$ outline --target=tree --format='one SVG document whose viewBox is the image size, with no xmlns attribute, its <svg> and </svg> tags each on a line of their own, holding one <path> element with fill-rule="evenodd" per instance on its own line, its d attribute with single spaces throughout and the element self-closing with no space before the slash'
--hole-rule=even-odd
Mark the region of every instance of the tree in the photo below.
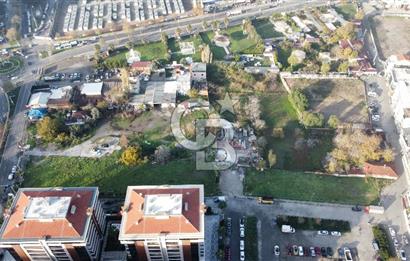
<svg viewBox="0 0 410 261">
<path fill-rule="evenodd" d="M 134 44 L 133 43 L 132 41 L 128 41 L 126 44 L 126 48 L 129 50 L 133 49 Z"/>
<path fill-rule="evenodd" d="M 205 45 L 202 49 L 201 54 L 201 61 L 205 63 L 212 63 L 213 58 L 213 54 L 211 50 L 209 45 Z"/>
<path fill-rule="evenodd" d="M 58 121 L 47 116 L 42 119 L 36 123 L 37 133 L 41 138 L 42 139 L 47 142 L 52 142 L 58 134 L 59 130 L 59 126 Z"/>
<path fill-rule="evenodd" d="M 166 33 L 164 32 L 162 32 L 161 35 L 161 41 L 165 46 L 168 42 L 168 37 Z"/>
<path fill-rule="evenodd" d="M 180 28 L 178 28 L 180 27 L 176 28 L 175 33 L 176 38 L 179 39 L 181 38 L 181 34 L 182 32 Z"/>
<path fill-rule="evenodd" d="M 213 31 L 217 31 L 219 28 L 219 22 L 216 20 L 215 20 L 211 22 L 211 24 Z"/>
<path fill-rule="evenodd" d="M 288 63 L 291 65 L 292 71 L 294 66 L 294 65 L 299 64 L 299 60 L 296 55 L 292 54 L 291 54 L 288 59 L 288 61 L 287 59 Z"/>
<path fill-rule="evenodd" d="M 329 63 L 322 63 L 320 70 L 322 74 L 328 74 L 331 68 Z"/>
<path fill-rule="evenodd" d="M 392 149 L 384 149 L 386 150 L 382 151 L 381 156 L 384 160 L 386 162 L 391 162 L 393 161 L 395 157 L 394 153 Z"/>
<path fill-rule="evenodd" d="M 101 47 L 102 49 L 105 45 L 105 41 L 104 37 L 100 37 L 99 40 L 99 44 Z"/>
<path fill-rule="evenodd" d="M 225 29 L 227 29 L 229 25 L 229 21 L 230 22 L 228 17 L 225 17 L 224 20 Z"/>
<path fill-rule="evenodd" d="M 159 145 L 161 146 L 158 146 L 154 153 L 155 158 L 156 162 L 161 163 L 159 164 L 164 164 L 168 162 L 169 161 L 171 157 L 171 153 L 169 148 L 168 147 L 164 145 Z"/>
<path fill-rule="evenodd" d="M 101 46 L 99 44 L 95 44 L 94 47 L 96 55 L 97 53 L 98 55 L 101 51 Z"/>
<path fill-rule="evenodd" d="M 308 107 L 308 100 L 305 94 L 299 89 L 296 89 L 292 91 L 289 96 L 289 100 L 294 107 L 294 108 L 300 112 L 301 112 L 305 111 Z"/>
<path fill-rule="evenodd" d="M 123 91 L 128 90 L 130 86 L 129 81 L 129 71 L 125 68 L 121 68 L 120 71 L 120 77 L 122 85 L 122 87 L 121 85 Z"/>
<path fill-rule="evenodd" d="M 202 23 L 202 27 L 204 31 L 207 30 L 208 26 L 208 23 L 204 20 Z"/>
<path fill-rule="evenodd" d="M 90 113 L 93 120 L 97 120 L 101 118 L 101 114 L 99 110 L 97 109 L 99 108 L 94 107 L 92 108 Z"/>
<path fill-rule="evenodd" d="M 108 47 L 108 51 L 111 52 L 115 49 L 115 45 L 112 43 L 110 43 Z"/>
<path fill-rule="evenodd" d="M 143 164 L 147 162 L 147 158 L 143 159 L 141 157 L 141 148 L 138 146 L 131 146 L 127 148 L 126 148 L 121 155 L 119 161 L 125 165 L 130 166 L 134 166 Z"/>
<path fill-rule="evenodd" d="M 186 30 L 188 34 L 192 34 L 193 30 L 192 25 L 190 24 L 188 24 Z"/>
<path fill-rule="evenodd" d="M 22 21 L 21 17 L 17 15 L 14 15 L 11 19 L 11 23 L 12 23 L 14 27 L 16 27 L 20 25 Z"/>
<path fill-rule="evenodd" d="M 10 41 L 14 41 L 18 40 L 18 34 L 16 28 L 12 27 L 8 29 L 6 34 L 6 38 Z"/>
<path fill-rule="evenodd" d="M 364 14 L 365 15 L 363 10 L 362 9 L 358 11 L 355 15 L 355 19 L 362 20 L 364 18 Z"/>
<path fill-rule="evenodd" d="M 302 124 L 306 127 L 322 127 L 324 122 L 324 117 L 323 115 L 319 113 L 315 113 L 304 111 L 302 114 L 301 119 L 300 119 Z"/>
<path fill-rule="evenodd" d="M 96 106 L 99 110 L 103 112 L 103 111 L 107 110 L 109 105 L 107 101 L 103 100 L 98 102 L 97 102 Z"/>
<path fill-rule="evenodd" d="M 347 73 L 349 68 L 349 64 L 348 61 L 345 61 L 341 63 L 338 67 L 338 72 L 343 73 Z"/>
<path fill-rule="evenodd" d="M 273 149 L 269 150 L 268 155 L 268 159 L 269 167 L 271 168 L 275 165 L 277 161 L 277 157 L 273 150 L 271 150 Z"/>
<path fill-rule="evenodd" d="M 338 128 L 338 127 L 340 123 L 340 122 L 336 115 L 331 115 L 328 120 L 327 125 L 331 128 L 335 129 Z"/>
</svg>

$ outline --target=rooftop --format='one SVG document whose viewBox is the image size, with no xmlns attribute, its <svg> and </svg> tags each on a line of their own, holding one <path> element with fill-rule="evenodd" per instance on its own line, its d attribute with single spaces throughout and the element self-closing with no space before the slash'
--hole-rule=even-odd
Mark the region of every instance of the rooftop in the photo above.
<svg viewBox="0 0 410 261">
<path fill-rule="evenodd" d="M 30 241 L 47 237 L 49 241 L 55 239 L 59 241 L 66 240 L 80 239 L 84 236 L 91 218 L 89 214 L 95 204 L 98 194 L 98 189 L 93 187 L 85 187 L 81 188 L 27 188 L 19 189 L 14 200 L 11 208 L 5 211 L 5 220 L 1 228 L 0 235 L 0 243 L 21 242 L 25 240 Z"/>
<path fill-rule="evenodd" d="M 86 95 L 89 96 L 101 96 L 102 94 L 103 82 L 96 82 L 94 83 L 84 83 L 82 88 L 81 93 Z"/>
<path fill-rule="evenodd" d="M 206 63 L 192 63 L 191 68 L 192 71 L 195 72 L 206 72 Z"/>
<path fill-rule="evenodd" d="M 183 235 L 187 235 L 193 238 L 203 237 L 204 230 L 203 185 L 180 185 L 176 186 L 132 186 L 128 187 L 122 214 L 123 215 L 120 232 L 120 240 L 124 240 L 131 239 L 135 240 L 149 236 L 153 236 L 161 234 L 167 234 L 167 236 L 176 237 Z"/>
</svg>

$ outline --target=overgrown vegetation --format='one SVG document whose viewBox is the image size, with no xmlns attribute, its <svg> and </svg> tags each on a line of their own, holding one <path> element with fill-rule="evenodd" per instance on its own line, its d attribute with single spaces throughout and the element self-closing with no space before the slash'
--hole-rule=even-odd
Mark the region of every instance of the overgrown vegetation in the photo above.
<svg viewBox="0 0 410 261">
<path fill-rule="evenodd" d="M 297 230 L 319 230 L 338 231 L 342 233 L 349 232 L 351 229 L 349 221 L 337 220 L 324 219 L 318 218 L 314 218 L 295 216 L 277 216 L 276 222 L 280 229 L 282 225 L 290 225 Z"/>
<path fill-rule="evenodd" d="M 246 216 L 245 231 L 245 259 L 248 260 L 258 260 L 258 237 L 257 222 L 257 218 L 254 216 L 248 216 L 247 218 Z"/>
<path fill-rule="evenodd" d="M 377 243 L 379 247 L 379 249 L 378 253 L 381 259 L 381 260 L 386 261 L 396 256 L 394 252 L 390 247 L 390 246 L 387 233 L 382 225 L 377 225 L 379 226 L 373 226 L 372 229 L 375 240 Z"/>
</svg>

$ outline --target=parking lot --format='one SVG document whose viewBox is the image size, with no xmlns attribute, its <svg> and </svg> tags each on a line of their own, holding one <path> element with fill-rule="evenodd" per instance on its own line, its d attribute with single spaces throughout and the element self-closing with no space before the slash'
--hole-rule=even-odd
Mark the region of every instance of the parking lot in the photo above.
<svg viewBox="0 0 410 261">
<path fill-rule="evenodd" d="M 363 212 L 353 212 L 350 206 L 310 203 L 299 203 L 291 201 L 284 201 L 276 202 L 271 205 L 264 205 L 260 204 L 253 198 L 228 198 L 225 216 L 232 218 L 232 234 L 230 242 L 231 254 L 231 260 L 240 260 L 239 255 L 240 252 L 239 247 L 240 238 L 239 221 L 243 216 L 256 216 L 258 219 L 258 238 L 259 260 L 330 260 L 334 258 L 339 258 L 338 249 L 349 248 L 354 260 L 374 260 L 376 253 L 372 246 L 373 236 L 370 223 L 373 217 Z M 275 219 L 279 215 L 288 215 L 317 218 L 336 219 L 349 221 L 351 226 L 351 232 L 340 235 L 342 236 L 322 235 L 318 235 L 318 231 L 305 231 L 297 230 L 294 234 L 282 233 L 279 227 L 274 223 Z M 298 256 L 288 256 L 288 246 L 301 246 L 307 248 L 332 248 L 333 256 L 328 258 L 319 256 L 315 253 L 316 257 Z M 280 256 L 274 255 L 274 245 L 280 246 Z"/>
</svg>

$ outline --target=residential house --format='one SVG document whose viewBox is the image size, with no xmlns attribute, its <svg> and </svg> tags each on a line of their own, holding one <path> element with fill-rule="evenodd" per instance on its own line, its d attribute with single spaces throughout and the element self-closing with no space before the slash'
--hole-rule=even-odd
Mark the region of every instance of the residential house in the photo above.
<svg viewBox="0 0 410 261">
<path fill-rule="evenodd" d="M 204 223 L 204 215 L 205 211 L 204 198 L 204 190 L 203 185 L 177 185 L 167 186 L 128 186 L 124 205 L 122 211 L 122 217 L 119 238 L 120 242 L 126 247 L 128 254 L 130 260 L 179 260 L 190 261 L 196 260 L 201 261 L 205 260 Z"/>
<path fill-rule="evenodd" d="M 67 188 L 23 188 L 19 189 L 10 208 L 4 211 L 5 218 L 0 231 L 0 248 L 6 249 L 16 260 L 72 260 L 76 261 L 89 260 L 99 260 L 105 225 L 105 215 L 98 199 L 99 189 L 95 187 Z"/>
<path fill-rule="evenodd" d="M 40 91 L 42 92 L 38 92 L 31 94 L 28 104 L 26 106 L 27 108 L 32 109 L 47 108 L 47 104 L 50 96 L 51 96 L 51 92 L 47 91 Z"/>
<path fill-rule="evenodd" d="M 190 68 L 191 76 L 191 80 L 193 81 L 202 82 L 206 81 L 207 78 L 206 63 L 201 63 L 197 62 L 199 63 L 192 63 Z"/>
<path fill-rule="evenodd" d="M 131 64 L 131 72 L 136 73 L 143 73 L 149 75 L 150 75 L 153 67 L 153 63 L 150 61 L 139 61 Z"/>
<path fill-rule="evenodd" d="M 95 82 L 93 83 L 84 83 L 81 89 L 81 95 L 83 96 L 85 104 L 95 104 L 100 101 L 104 99 L 103 92 L 103 82 Z"/>
<path fill-rule="evenodd" d="M 48 99 L 47 106 L 48 108 L 57 109 L 67 109 L 72 107 L 73 90 L 73 86 L 64 86 L 66 87 L 54 88 L 56 89 L 51 89 L 51 94 Z"/>
</svg>

